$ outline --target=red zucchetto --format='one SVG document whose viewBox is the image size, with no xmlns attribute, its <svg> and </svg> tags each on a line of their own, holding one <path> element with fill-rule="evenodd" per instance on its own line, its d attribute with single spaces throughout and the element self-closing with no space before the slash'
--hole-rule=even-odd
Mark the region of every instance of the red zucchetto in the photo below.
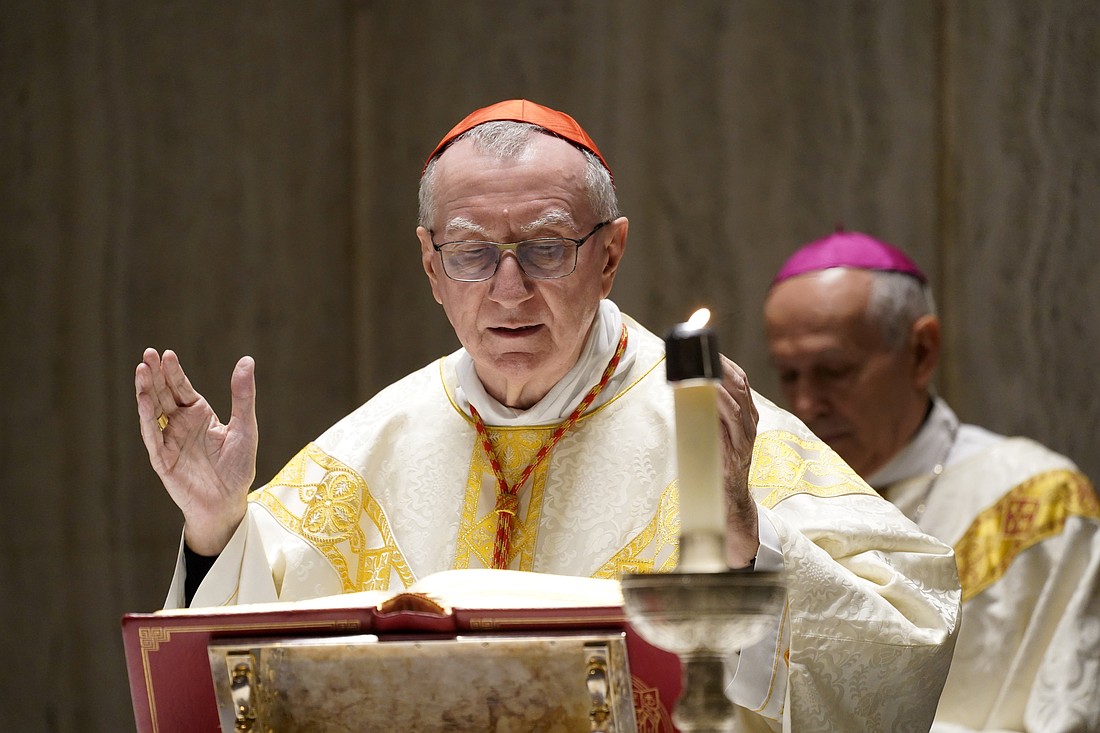
<svg viewBox="0 0 1100 733">
<path fill-rule="evenodd" d="M 428 157 L 425 163 L 425 167 L 447 147 L 456 137 L 477 126 L 491 121 L 513 121 L 529 123 L 540 127 L 582 149 L 590 152 L 598 158 L 613 179 L 610 168 L 592 139 L 571 116 L 527 100 L 515 99 L 502 101 L 474 111 L 460 122 L 447 133 Z"/>
</svg>

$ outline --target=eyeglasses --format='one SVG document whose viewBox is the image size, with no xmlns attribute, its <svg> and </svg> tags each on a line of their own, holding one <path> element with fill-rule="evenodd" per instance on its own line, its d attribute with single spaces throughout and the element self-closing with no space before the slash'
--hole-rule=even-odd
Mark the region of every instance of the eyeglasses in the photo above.
<svg viewBox="0 0 1100 733">
<path fill-rule="evenodd" d="M 562 237 L 539 238 L 510 243 L 502 243 L 474 240 L 453 241 L 437 244 L 432 240 L 433 248 L 440 253 L 445 274 L 453 280 L 464 282 L 476 282 L 488 280 L 496 274 L 503 251 L 513 252 L 523 272 L 529 277 L 539 279 L 556 279 L 565 277 L 575 272 L 578 248 L 609 222 L 605 221 L 598 224 L 584 237 L 577 239 Z"/>
</svg>

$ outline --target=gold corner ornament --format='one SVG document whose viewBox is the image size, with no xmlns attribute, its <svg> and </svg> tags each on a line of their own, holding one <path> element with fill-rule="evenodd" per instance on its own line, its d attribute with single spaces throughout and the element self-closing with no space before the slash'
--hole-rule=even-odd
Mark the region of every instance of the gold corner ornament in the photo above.
<svg viewBox="0 0 1100 733">
<path fill-rule="evenodd" d="M 165 430 L 169 423 L 169 419 L 167 415 L 163 413 L 159 414 L 156 419 L 158 429 L 162 432 Z"/>
</svg>

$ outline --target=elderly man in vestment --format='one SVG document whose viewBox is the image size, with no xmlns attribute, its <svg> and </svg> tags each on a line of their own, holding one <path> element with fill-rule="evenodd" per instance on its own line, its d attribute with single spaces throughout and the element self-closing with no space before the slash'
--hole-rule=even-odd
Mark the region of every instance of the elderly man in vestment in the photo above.
<svg viewBox="0 0 1100 733">
<path fill-rule="evenodd" d="M 874 487 L 924 530 L 954 546 L 963 592 L 963 619 L 952 666 L 932 730 L 941 733 L 969 731 L 1023 731 L 1041 733 L 1100 731 L 1100 507 L 1092 484 L 1069 459 L 1025 437 L 1006 437 L 963 422 L 930 387 L 940 352 L 940 327 L 925 275 L 908 256 L 893 246 L 858 232 L 840 232 L 803 246 L 783 265 L 768 292 L 764 309 L 769 350 L 790 408 Z"/>
<path fill-rule="evenodd" d="M 254 362 L 242 357 L 231 378 L 232 416 L 224 425 L 188 381 L 174 352 L 147 349 L 136 371 L 137 410 L 152 465 L 185 516 L 181 551 L 167 606 L 205 606 L 308 598 L 371 589 L 399 589 L 438 570 L 496 568 L 591 577 L 672 570 L 677 566 L 679 520 L 672 391 L 664 375 L 664 343 L 608 300 L 627 243 L 628 221 L 619 212 L 611 171 L 591 138 L 570 116 L 528 101 L 511 99 L 474 112 L 446 135 L 429 158 L 421 178 L 418 241 L 428 283 L 458 336 L 461 348 L 388 387 L 304 447 L 276 476 L 254 492 L 256 437 Z M 781 569 L 788 589 L 785 608 L 764 640 L 743 652 L 728 689 L 745 731 L 927 731 L 949 664 L 959 609 L 958 582 L 951 548 L 920 531 L 871 489 L 800 421 L 750 390 L 742 369 L 725 359 L 719 394 L 727 511 L 726 560 L 731 568 Z"/>
</svg>

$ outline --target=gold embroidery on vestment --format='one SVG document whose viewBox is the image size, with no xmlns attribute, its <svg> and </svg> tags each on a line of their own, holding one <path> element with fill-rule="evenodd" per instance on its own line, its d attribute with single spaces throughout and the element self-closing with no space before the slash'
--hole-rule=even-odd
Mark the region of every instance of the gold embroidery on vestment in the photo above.
<svg viewBox="0 0 1100 733">
<path fill-rule="evenodd" d="M 1015 487 L 994 504 L 978 515 L 954 547 L 964 602 L 973 598 L 1001 578 L 1018 555 L 1035 544 L 1061 533 L 1068 518 L 1074 516 L 1100 519 L 1100 503 L 1090 481 L 1080 473 L 1064 469 L 1042 473 Z"/>
<path fill-rule="evenodd" d="M 619 579 L 625 573 L 671 572 L 677 566 L 679 554 L 678 548 L 680 521 L 675 480 L 661 494 L 657 511 L 644 529 L 621 550 L 614 555 L 594 573 L 593 577 Z"/>
<path fill-rule="evenodd" d="M 471 458 L 453 568 L 490 567 L 496 530 L 495 503 L 497 484 L 485 452 L 475 439 L 472 448 Z M 633 567 L 648 568 L 643 572 L 666 572 L 674 569 L 678 561 L 679 512 L 676 502 L 669 499 L 675 492 L 673 483 L 664 491 L 656 514 L 641 534 L 650 539 L 636 538 L 600 568 L 593 577 L 618 577 Z M 527 488 L 521 486 L 509 567 L 519 557 L 518 570 L 532 570 L 548 472 L 554 458 L 552 454 L 532 475 Z M 544 426 L 489 426 L 489 435 L 510 484 L 514 482 L 544 442 L 550 439 L 557 425 Z M 608 408 L 646 379 L 658 376 L 653 373 L 664 361 L 663 353 L 629 384 L 622 387 L 609 399 L 578 418 L 578 427 Z M 459 406 L 455 393 L 453 370 L 447 369 L 447 356 L 438 360 L 439 375 L 447 398 L 454 410 L 473 427 L 474 421 L 468 412 Z M 636 558 L 654 537 L 659 548 L 652 553 L 655 558 L 666 545 L 672 548 L 654 565 L 654 560 L 641 561 Z"/>
<path fill-rule="evenodd" d="M 310 442 L 262 489 L 250 495 L 248 499 L 266 507 L 280 524 L 301 537 L 324 555 L 339 575 L 343 592 L 390 589 L 395 574 L 405 588 L 414 581 L 411 570 L 399 550 L 382 508 L 370 493 L 365 481 L 358 473 Z"/>
<path fill-rule="evenodd" d="M 496 501 L 497 483 L 487 456 L 479 441 L 474 440 L 454 564 L 454 568 L 490 567 L 497 524 Z M 534 555 L 548 469 L 553 455 L 535 470 L 526 487 L 520 487 L 517 497 L 519 502 L 515 520 L 511 551 L 507 566 L 511 567 L 517 556 L 519 560 L 516 569 L 529 571 L 534 569 Z M 550 427 L 488 428 L 488 435 L 510 486 L 516 481 L 544 443 L 551 439 L 555 426 Z"/>
<path fill-rule="evenodd" d="M 820 440 L 805 440 L 787 431 L 773 430 L 757 435 L 754 446 L 749 481 L 754 498 L 762 505 L 770 509 L 789 497 L 800 494 L 808 494 L 818 497 L 831 497 L 853 494 L 878 495 L 835 452 Z"/>
</svg>

